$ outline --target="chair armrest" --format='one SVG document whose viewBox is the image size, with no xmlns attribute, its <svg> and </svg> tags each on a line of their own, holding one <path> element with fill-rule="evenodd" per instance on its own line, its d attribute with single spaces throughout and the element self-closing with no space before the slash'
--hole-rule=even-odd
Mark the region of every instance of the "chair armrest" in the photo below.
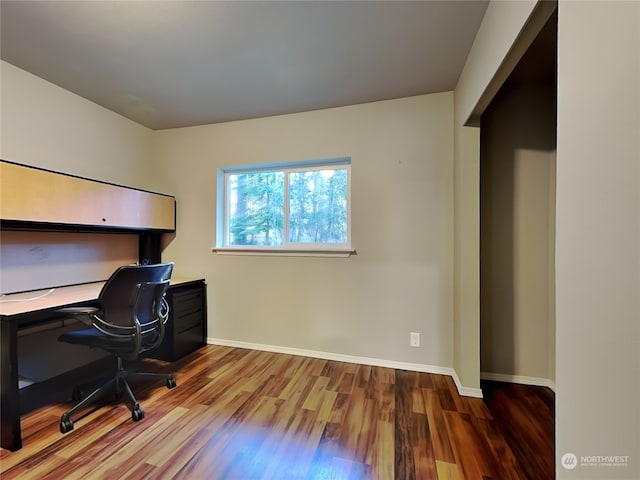
<svg viewBox="0 0 640 480">
<path fill-rule="evenodd" d="M 101 310 L 97 307 L 85 306 L 81 306 L 77 307 L 69 307 L 56 310 L 56 313 L 70 317 L 79 319 L 83 323 L 87 325 L 93 325 L 94 321 L 98 314 Z"/>
</svg>

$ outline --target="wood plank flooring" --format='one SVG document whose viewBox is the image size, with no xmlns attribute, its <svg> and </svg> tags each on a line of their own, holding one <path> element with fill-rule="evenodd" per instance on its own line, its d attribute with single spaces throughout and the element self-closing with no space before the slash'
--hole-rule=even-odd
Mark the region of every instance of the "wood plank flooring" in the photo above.
<svg viewBox="0 0 640 480">
<path fill-rule="evenodd" d="M 24 448 L 16 452 L 0 451 L 0 474 L 3 479 L 226 479 L 237 480 L 266 479 L 346 479 L 353 480 L 468 479 L 472 480 L 553 479 L 553 416 L 540 418 L 539 407 L 524 391 L 516 396 L 517 407 L 494 387 L 489 398 L 504 397 L 494 404 L 498 416 L 480 399 L 459 396 L 451 377 L 210 345 L 173 364 L 144 360 L 143 370 L 174 371 L 179 386 L 169 391 L 163 384 L 133 384 L 134 391 L 145 411 L 145 419 L 133 423 L 126 405 L 108 404 L 90 409 L 84 417 L 76 421 L 74 430 L 62 436 L 58 429 L 60 416 L 72 403 L 44 406 L 22 417 Z M 522 429 L 535 431 L 535 442 L 520 434 Z"/>
<path fill-rule="evenodd" d="M 555 458 L 554 454 L 555 422 L 555 397 L 553 391 L 548 388 L 489 381 L 481 381 L 485 402 L 504 437 L 518 461 L 515 467 L 521 478 L 526 478 L 538 480 L 547 480 L 554 471 Z"/>
</svg>

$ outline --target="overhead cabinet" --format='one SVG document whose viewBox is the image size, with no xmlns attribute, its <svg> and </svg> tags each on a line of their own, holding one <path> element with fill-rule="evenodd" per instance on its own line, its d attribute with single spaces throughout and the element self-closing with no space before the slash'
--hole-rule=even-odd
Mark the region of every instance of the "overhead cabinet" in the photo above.
<svg viewBox="0 0 640 480">
<path fill-rule="evenodd" d="M 0 160 L 0 217 L 1 221 L 22 222 L 31 222 L 39 224 L 72 225 L 91 227 L 104 227 L 142 230 L 175 231 L 175 197 L 59 173 Z"/>
</svg>

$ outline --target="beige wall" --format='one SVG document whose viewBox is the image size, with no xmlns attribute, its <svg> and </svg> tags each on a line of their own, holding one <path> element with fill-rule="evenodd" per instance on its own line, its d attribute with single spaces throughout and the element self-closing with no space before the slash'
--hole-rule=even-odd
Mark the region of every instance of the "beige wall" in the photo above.
<svg viewBox="0 0 640 480">
<path fill-rule="evenodd" d="M 517 1 L 492 1 L 488 6 L 455 90 L 456 114 L 457 124 L 478 126 L 479 116 L 510 73 L 535 36 L 537 32 L 528 32 L 522 28 L 532 20 L 532 15 L 539 6 L 539 2 L 535 0 L 519 0 Z M 548 2 L 552 8 L 552 2 Z M 541 22 L 545 21 L 542 17 Z"/>
<path fill-rule="evenodd" d="M 6 160 L 138 188 L 154 189 L 152 162 L 150 156 L 150 130 L 1 60 L 0 104 L 1 108 L 0 125 L 0 157 Z"/>
<path fill-rule="evenodd" d="M 527 42 L 522 39 L 522 32 L 537 7 L 537 1 L 530 0 L 517 2 L 490 2 L 454 92 L 455 105 L 454 110 L 454 175 L 455 179 L 454 198 L 454 260 L 454 367 L 463 385 L 469 388 L 480 388 L 480 231 L 479 160 L 480 156 L 479 129 L 468 125 L 478 125 L 479 115 L 520 58 L 513 52 L 515 44 L 523 52 L 533 38 Z"/>
<path fill-rule="evenodd" d="M 640 81 L 640 2 L 569 2 L 559 3 L 558 18 L 557 246 L 556 278 L 557 288 L 557 457 L 571 452 L 578 457 L 604 455 L 630 456 L 626 467 L 578 467 L 570 471 L 558 466 L 558 478 L 575 479 L 579 478 L 640 479 Z"/>
<path fill-rule="evenodd" d="M 452 218 L 453 97 L 451 92 L 305 113 L 197 127 L 154 132 L 154 158 L 164 175 L 162 189 L 176 192 L 178 225 L 176 237 L 164 253 L 176 261 L 176 271 L 183 276 L 204 275 L 208 281 L 209 337 L 272 346 L 278 346 L 442 367 L 452 367 Z M 352 166 L 352 243 L 358 254 L 349 258 L 330 258 L 247 256 L 225 256 L 210 252 L 215 241 L 216 169 L 227 166 L 336 157 L 351 156 Z M 422 347 L 410 348 L 408 336 L 411 331 L 422 333 Z"/>
<path fill-rule="evenodd" d="M 454 131 L 454 147 L 455 151 L 454 162 L 454 251 L 454 368 L 462 384 L 467 388 L 480 389 L 480 324 L 479 225 L 479 128 L 465 127 L 460 124 L 456 107 L 456 119 Z"/>
<path fill-rule="evenodd" d="M 520 81 L 510 80 L 502 88 L 481 116 L 481 298 L 481 369 L 484 377 L 552 385 L 555 378 L 555 344 L 550 340 L 556 335 L 553 296 L 555 269 L 554 241 L 555 237 L 555 193 L 556 91 L 555 82 L 534 78 Z"/>
<path fill-rule="evenodd" d="M 2 231 L 0 237 L 0 293 L 9 293 L 104 280 L 121 265 L 138 262 L 138 236 L 134 234 L 111 234 L 107 235 L 91 233 L 57 232 Z"/>
</svg>

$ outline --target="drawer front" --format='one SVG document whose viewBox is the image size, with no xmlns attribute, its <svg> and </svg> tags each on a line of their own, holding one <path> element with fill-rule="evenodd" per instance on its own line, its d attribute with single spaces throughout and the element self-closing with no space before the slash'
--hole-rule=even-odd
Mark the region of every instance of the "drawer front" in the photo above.
<svg viewBox="0 0 640 480">
<path fill-rule="evenodd" d="M 175 337 L 174 350 L 174 356 L 178 358 L 182 357 L 196 350 L 205 344 L 203 334 L 202 326 L 197 326 L 185 331 Z"/>
<path fill-rule="evenodd" d="M 171 314 L 173 321 L 173 329 L 174 335 L 179 335 L 184 332 L 198 326 L 202 326 L 203 321 L 205 317 L 204 306 L 204 292 L 202 288 L 190 288 L 181 291 L 175 292 L 172 298 L 172 307 Z"/>
<path fill-rule="evenodd" d="M 175 361 L 206 344 L 206 291 L 203 283 L 184 286 L 170 287 L 167 296 L 170 308 L 169 315 L 169 320 L 162 345 L 156 350 L 151 352 L 149 356 L 169 361 Z"/>
<path fill-rule="evenodd" d="M 178 302 L 174 301 L 172 311 L 174 318 L 178 318 L 188 316 L 197 313 L 203 314 L 203 307 L 204 307 L 201 296 L 200 298 L 191 299 L 188 301 L 182 301 Z"/>
<path fill-rule="evenodd" d="M 200 309 L 191 313 L 174 317 L 174 323 L 173 327 L 175 335 L 179 335 L 186 331 L 191 329 L 197 326 L 202 326 L 203 317 L 202 310 Z"/>
<path fill-rule="evenodd" d="M 198 305 L 202 306 L 203 302 L 203 297 L 204 293 L 202 288 L 197 287 L 174 292 L 172 292 L 173 303 L 175 308 L 179 309 L 186 308 L 192 308 L 193 305 Z"/>
</svg>

